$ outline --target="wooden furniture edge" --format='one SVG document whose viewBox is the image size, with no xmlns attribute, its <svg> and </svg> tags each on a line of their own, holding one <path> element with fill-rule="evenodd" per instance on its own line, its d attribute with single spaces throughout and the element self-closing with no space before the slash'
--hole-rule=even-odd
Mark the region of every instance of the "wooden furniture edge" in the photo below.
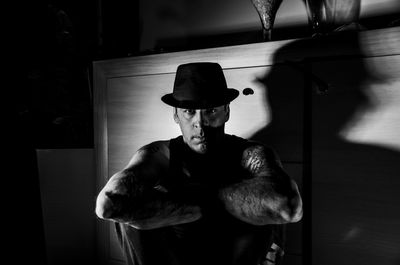
<svg viewBox="0 0 400 265">
<path fill-rule="evenodd" d="M 224 69 L 228 69 L 240 67 L 250 67 L 271 65 L 277 62 L 274 55 L 278 50 L 294 43 L 303 43 L 302 54 L 298 54 L 294 51 L 286 55 L 289 60 L 301 60 L 307 57 L 316 57 L 321 56 L 325 57 L 346 56 L 356 55 L 365 57 L 390 55 L 395 54 L 400 54 L 400 27 L 389 28 L 356 32 L 339 32 L 323 38 L 311 38 L 284 40 L 223 47 L 157 54 L 97 61 L 93 63 L 95 68 L 102 68 L 105 75 L 109 77 L 134 76 L 156 74 L 174 73 L 178 65 L 189 62 L 208 61 L 219 62 Z M 353 40 L 358 39 L 360 51 L 349 43 L 349 40 Z M 309 44 L 309 48 L 305 47 Z"/>
</svg>

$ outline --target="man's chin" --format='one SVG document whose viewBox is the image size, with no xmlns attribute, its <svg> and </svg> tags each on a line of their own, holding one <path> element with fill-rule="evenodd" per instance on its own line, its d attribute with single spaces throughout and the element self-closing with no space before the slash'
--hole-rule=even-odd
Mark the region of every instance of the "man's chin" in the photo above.
<svg viewBox="0 0 400 265">
<path fill-rule="evenodd" d="M 199 143 L 201 144 L 197 144 L 193 146 L 192 147 L 191 149 L 195 152 L 199 154 L 206 154 L 208 150 L 208 145 L 204 143 Z"/>
</svg>

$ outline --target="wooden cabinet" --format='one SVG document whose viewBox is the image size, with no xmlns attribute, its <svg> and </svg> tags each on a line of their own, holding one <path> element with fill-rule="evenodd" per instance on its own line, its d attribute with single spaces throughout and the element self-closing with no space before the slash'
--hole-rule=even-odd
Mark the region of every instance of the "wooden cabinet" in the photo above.
<svg viewBox="0 0 400 265">
<path fill-rule="evenodd" d="M 311 239 L 313 264 L 399 264 L 400 258 L 399 195 L 400 179 L 400 55 L 392 55 L 385 57 L 372 57 L 322 62 L 313 64 L 314 72 L 333 86 L 326 96 L 313 96 L 312 101 L 312 193 L 311 197 L 312 233 Z"/>
<path fill-rule="evenodd" d="M 172 109 L 160 101 L 161 96 L 172 91 L 175 71 L 179 64 L 198 61 L 209 61 L 221 63 L 229 86 L 237 89 L 242 93 L 231 105 L 231 116 L 225 129 L 228 133 L 260 141 L 273 147 L 279 154 L 286 169 L 298 181 L 304 200 L 305 217 L 300 223 L 286 225 L 285 264 L 364 264 L 368 261 L 378 264 L 395 264 L 399 261 L 400 237 L 400 215 L 397 210 L 400 199 L 395 193 L 400 186 L 400 111 L 398 101 L 400 97 L 400 28 L 393 28 L 355 33 L 342 32 L 322 39 L 300 39 L 143 56 L 94 62 L 96 155 L 98 192 L 111 175 L 125 166 L 133 154 L 141 146 L 154 140 L 171 138 L 181 133 L 172 118 Z M 123 264 L 123 258 L 110 223 L 98 220 L 98 239 L 99 259 L 104 264 Z M 248 87 L 255 93 L 248 96 L 241 92 Z"/>
</svg>

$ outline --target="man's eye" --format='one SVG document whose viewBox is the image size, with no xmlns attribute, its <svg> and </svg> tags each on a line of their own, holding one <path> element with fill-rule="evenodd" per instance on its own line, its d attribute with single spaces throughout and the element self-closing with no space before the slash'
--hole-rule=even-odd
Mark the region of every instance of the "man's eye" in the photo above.
<svg viewBox="0 0 400 265">
<path fill-rule="evenodd" d="M 207 109 L 207 113 L 209 114 L 213 114 L 217 112 L 217 109 L 215 108 L 211 108 L 213 109 Z"/>
<path fill-rule="evenodd" d="M 195 114 L 195 110 L 189 109 L 185 109 L 183 112 L 186 114 L 192 115 Z"/>
</svg>

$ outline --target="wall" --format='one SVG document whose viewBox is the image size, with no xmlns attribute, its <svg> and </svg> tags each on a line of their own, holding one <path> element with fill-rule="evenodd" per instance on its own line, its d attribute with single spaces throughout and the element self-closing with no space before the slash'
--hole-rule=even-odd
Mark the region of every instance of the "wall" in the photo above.
<svg viewBox="0 0 400 265">
<path fill-rule="evenodd" d="M 217 1 L 209 0 L 178 0 L 170 1 L 156 0 L 152 1 L 140 0 L 140 8 L 139 12 L 141 24 L 140 49 L 142 51 L 164 48 L 184 47 L 186 45 L 196 45 L 188 42 L 193 38 L 200 37 L 208 37 L 209 46 L 212 42 L 211 37 L 216 37 L 216 35 L 239 33 L 239 35 L 235 41 L 241 43 L 250 37 L 247 41 L 252 42 L 258 37 L 250 36 L 245 32 L 255 32 L 256 35 L 261 29 L 261 24 L 257 13 L 250 0 L 221 0 Z M 307 27 L 307 15 L 304 3 L 300 0 L 284 0 L 277 12 L 274 29 L 278 31 L 281 29 L 293 27 L 297 29 Z M 400 12 L 400 2 L 396 0 L 363 0 L 361 3 L 360 19 L 366 19 L 372 17 L 385 15 Z M 297 37 L 299 33 L 291 32 L 289 37 Z M 221 40 L 222 45 L 226 45 L 227 37 L 225 40 Z M 207 47 L 206 42 L 203 46 Z"/>
</svg>

